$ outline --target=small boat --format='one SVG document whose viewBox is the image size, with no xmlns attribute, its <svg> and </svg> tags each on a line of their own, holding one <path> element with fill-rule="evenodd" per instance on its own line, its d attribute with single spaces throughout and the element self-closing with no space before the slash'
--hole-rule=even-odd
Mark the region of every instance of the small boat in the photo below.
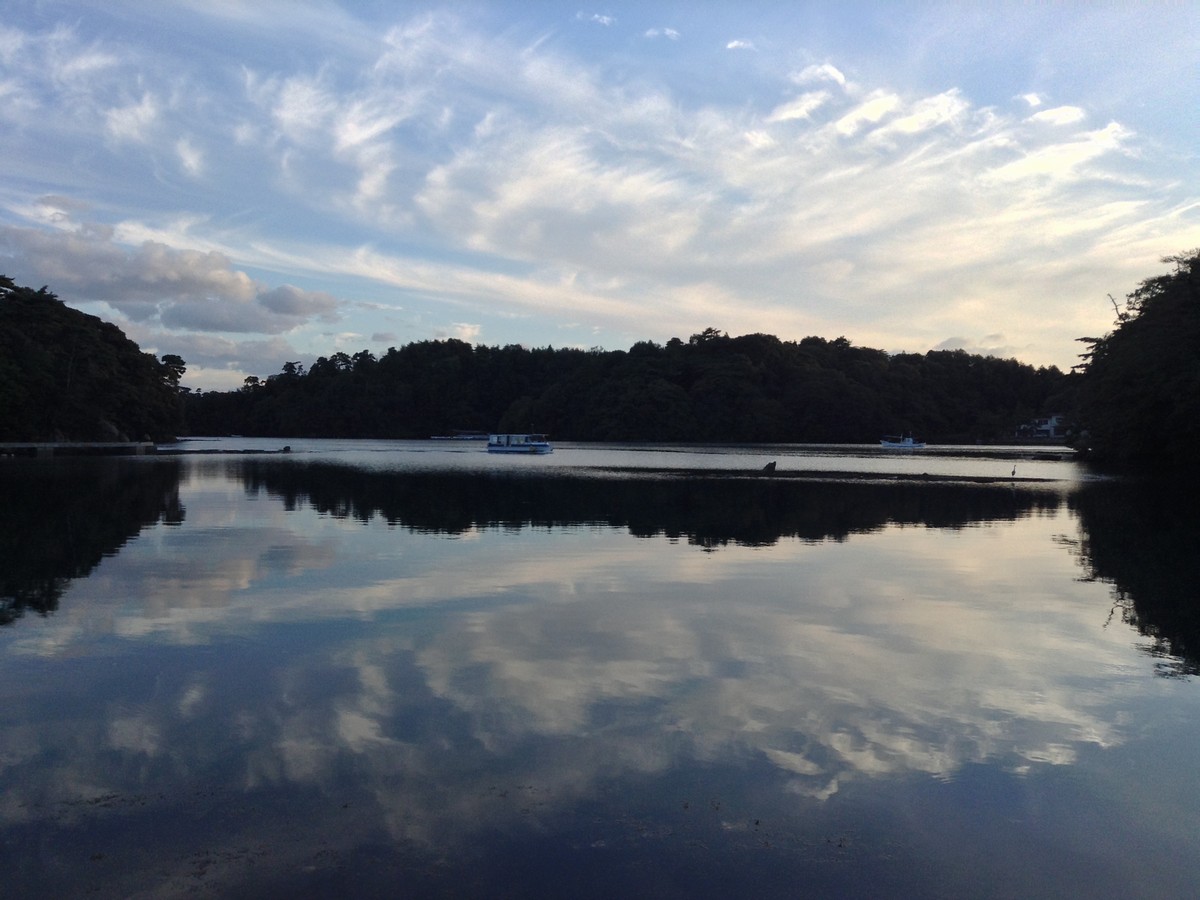
<svg viewBox="0 0 1200 900">
<path fill-rule="evenodd" d="M 905 450 L 917 450 L 926 448 L 925 442 L 921 441 L 917 441 L 910 435 L 886 435 L 881 438 L 881 446 L 886 449 Z"/>
<path fill-rule="evenodd" d="M 537 433 L 493 433 L 488 436 L 487 449 L 489 453 L 546 454 L 553 452 L 553 447 L 548 441 L 545 434 Z"/>
</svg>

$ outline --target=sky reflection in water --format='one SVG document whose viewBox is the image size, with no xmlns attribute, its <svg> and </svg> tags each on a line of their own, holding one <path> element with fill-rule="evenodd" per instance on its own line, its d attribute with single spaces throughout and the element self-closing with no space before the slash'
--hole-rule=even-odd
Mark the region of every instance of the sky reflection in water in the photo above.
<svg viewBox="0 0 1200 900">
<path fill-rule="evenodd" d="M 833 893 L 844 896 L 1184 896 L 1197 865 L 1196 694 L 1186 628 L 1113 584 L 1094 579 L 1093 557 L 1110 544 L 1100 522 L 1127 498 L 1110 486 L 913 484 L 805 483 L 759 478 L 602 479 L 446 471 L 408 476 L 302 458 L 203 457 L 122 465 L 106 484 L 125 498 L 141 483 L 151 494 L 115 545 L 69 572 L 51 616 L 29 607 L 0 632 L 4 711 L 0 727 L 0 835 L 18 888 L 109 896 L 332 891 L 603 896 Z M 60 534 L 95 510 L 61 511 Z"/>
</svg>

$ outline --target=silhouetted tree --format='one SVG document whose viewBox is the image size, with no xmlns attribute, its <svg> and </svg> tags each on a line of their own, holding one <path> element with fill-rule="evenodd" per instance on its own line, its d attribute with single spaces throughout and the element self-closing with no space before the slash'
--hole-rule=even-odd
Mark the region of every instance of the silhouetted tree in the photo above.
<svg viewBox="0 0 1200 900">
<path fill-rule="evenodd" d="M 16 285 L 10 278 L 0 275 L 0 439 L 14 441 L 95 441 L 155 439 L 164 440 L 181 433 L 182 407 L 178 381 L 186 367 L 180 356 L 168 355 L 161 361 L 138 347 L 114 325 L 66 306 L 44 287 L 36 291 Z"/>
<path fill-rule="evenodd" d="M 1125 310 L 1118 309 L 1116 329 L 1103 337 L 1081 339 L 1091 346 L 1081 367 L 1083 375 L 1079 385 L 1080 419 L 1086 434 L 1079 440 L 1096 461 L 1124 467 L 1177 471 L 1193 466 L 1200 433 L 1200 250 L 1164 258 L 1163 262 L 1175 264 L 1171 273 L 1146 279 L 1127 297 Z"/>
</svg>

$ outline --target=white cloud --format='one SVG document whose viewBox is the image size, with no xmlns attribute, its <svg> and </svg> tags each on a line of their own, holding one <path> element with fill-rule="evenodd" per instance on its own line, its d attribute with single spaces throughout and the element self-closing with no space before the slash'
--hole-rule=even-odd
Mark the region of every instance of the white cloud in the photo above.
<svg viewBox="0 0 1200 900">
<path fill-rule="evenodd" d="M 808 119 L 816 111 L 830 100 L 830 95 L 824 91 L 806 93 L 799 97 L 777 107 L 770 113 L 766 120 L 769 123 L 788 121 L 798 119 Z"/>
<path fill-rule="evenodd" d="M 758 130 L 750 130 L 744 133 L 745 140 L 753 147 L 760 149 L 767 149 L 773 147 L 777 144 L 776 140 L 766 131 Z"/>
<path fill-rule="evenodd" d="M 952 90 L 936 96 L 921 99 L 911 104 L 905 114 L 896 117 L 883 131 L 914 135 L 941 126 L 964 120 L 970 113 L 970 106 L 957 90 Z"/>
<path fill-rule="evenodd" d="M 1086 117 L 1086 113 L 1083 109 L 1073 106 L 1061 106 L 1051 109 L 1043 110 L 1030 117 L 1030 121 L 1037 122 L 1043 122 L 1055 125 L 1070 125 L 1083 121 Z"/>
<path fill-rule="evenodd" d="M 726 45 L 726 50 L 752 50 L 756 49 L 754 44 L 752 41 L 740 39 L 735 39 L 728 42 Z"/>
<path fill-rule="evenodd" d="M 159 104 L 153 96 L 146 92 L 137 103 L 108 110 L 105 116 L 110 135 L 120 141 L 132 141 L 139 142 L 147 139 L 149 130 L 159 117 Z"/>
<path fill-rule="evenodd" d="M 1065 180 L 1073 180 L 1085 174 L 1086 165 L 1098 161 L 1115 152 L 1121 151 L 1133 134 L 1115 122 L 1102 129 L 1079 134 L 1075 139 L 1034 148 L 1016 160 L 992 170 L 988 177 L 1008 182 L 1038 177 Z"/>
<path fill-rule="evenodd" d="M 847 83 L 844 75 L 836 66 L 826 63 L 808 66 L 799 72 L 792 75 L 791 80 L 798 85 L 805 85 L 817 82 L 832 82 L 842 87 L 846 87 Z"/>
<path fill-rule="evenodd" d="M 645 37 L 650 38 L 664 37 L 670 40 L 677 40 L 681 37 L 680 32 L 673 28 L 650 28 L 644 34 Z"/>
<path fill-rule="evenodd" d="M 179 139 L 176 143 L 176 150 L 182 166 L 187 173 L 194 177 L 201 175 L 204 169 L 204 155 L 187 137 Z"/>
<path fill-rule="evenodd" d="M 473 343 L 479 338 L 482 329 L 479 324 L 465 323 L 452 323 L 451 329 L 447 332 L 443 333 L 445 337 L 452 337 L 466 342 Z"/>
<path fill-rule="evenodd" d="M 316 135 L 324 135 L 340 106 L 339 100 L 333 88 L 322 83 L 321 76 L 296 76 L 284 80 L 274 92 L 273 117 L 285 134 L 294 140 L 305 141 Z"/>
<path fill-rule="evenodd" d="M 875 91 L 859 105 L 840 118 L 836 124 L 836 130 L 844 136 L 853 136 L 865 127 L 875 124 L 901 107 L 901 100 L 897 95 L 884 91 Z"/>
</svg>

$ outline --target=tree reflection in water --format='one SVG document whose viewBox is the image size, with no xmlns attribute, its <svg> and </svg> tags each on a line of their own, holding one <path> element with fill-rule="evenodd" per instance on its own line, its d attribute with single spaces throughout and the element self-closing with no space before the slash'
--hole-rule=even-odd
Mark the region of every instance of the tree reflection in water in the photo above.
<svg viewBox="0 0 1200 900">
<path fill-rule="evenodd" d="M 752 477 L 711 471 L 675 472 L 669 476 L 524 474 L 487 475 L 451 472 L 402 474 L 326 464 L 286 464 L 252 459 L 241 466 L 240 475 L 246 487 L 280 497 L 289 508 L 305 502 L 320 513 L 367 522 L 376 517 L 417 531 L 456 534 L 487 527 L 545 527 L 597 524 L 626 529 L 640 537 L 667 536 L 713 550 L 727 544 L 767 547 L 785 537 L 806 540 L 841 540 L 852 534 L 875 531 L 889 524 L 909 524 L 940 528 L 959 528 L 986 521 L 1014 520 L 1039 511 L 1057 510 L 1062 498 L 1052 492 L 956 482 L 808 480 L 779 477 Z"/>
<path fill-rule="evenodd" d="M 1151 652 L 1162 659 L 1157 670 L 1164 675 L 1200 674 L 1200 523 L 1193 505 L 1180 499 L 1188 494 L 1175 484 L 1122 482 L 1087 485 L 1070 499 L 1081 524 L 1080 561 L 1092 578 L 1113 583 L 1115 610 L 1119 610 L 1122 620 L 1153 641 Z"/>
<path fill-rule="evenodd" d="M 140 531 L 159 522 L 175 525 L 183 521 L 184 511 L 179 498 L 180 464 L 178 460 L 64 459 L 55 460 L 6 460 L 0 470 L 4 501 L 0 509 L 0 625 L 11 624 L 29 609 L 43 616 L 56 611 L 68 581 L 87 576 L 105 556 L 114 554 Z"/>
<path fill-rule="evenodd" d="M 266 491 L 292 506 L 304 503 L 325 514 L 367 522 L 378 515 L 391 524 L 419 531 L 458 534 L 477 528 L 554 527 L 587 523 L 627 529 L 637 537 L 667 536 L 712 551 L 726 545 L 769 546 L 784 538 L 839 540 L 894 524 L 954 529 L 1057 510 L 1062 500 L 1059 494 L 1041 489 L 953 482 L 809 480 L 702 472 L 672 473 L 671 477 L 614 477 L 548 474 L 487 476 L 451 472 L 400 474 L 326 464 L 293 465 L 250 459 L 239 471 L 246 488 Z M 1081 524 L 1079 555 L 1089 577 L 1112 582 L 1123 620 L 1154 641 L 1153 652 L 1163 658 L 1162 674 L 1196 673 L 1200 661 L 1200 523 L 1172 487 L 1107 481 L 1089 484 L 1068 496 Z"/>
<path fill-rule="evenodd" d="M 11 684 L 31 685 L 6 697 L 4 842 L 16 863 L 5 876 L 19 895 L 194 893 L 259 896 L 523 893 L 578 896 L 644 893 L 661 871 L 663 896 L 727 896 L 752 885 L 758 896 L 961 896 L 993 883 L 992 896 L 1055 896 L 1072 879 L 1127 889 L 1149 870 L 1171 887 L 1192 871 L 1181 806 L 1195 807 L 1185 753 L 1195 730 L 1147 743 L 1119 723 L 1186 685 L 1147 678 L 1126 636 L 1100 632 L 1105 598 L 1052 543 L 1073 511 L 1080 531 L 1070 542 L 1089 579 L 1113 582 L 1123 619 L 1154 639 L 1165 673 L 1195 672 L 1196 527 L 1169 496 L 1107 482 L 1068 492 L 1054 486 L 770 477 L 754 473 L 486 475 L 443 471 L 391 473 L 320 462 L 249 457 L 184 465 L 190 517 L 184 531 L 162 529 L 95 574 L 97 564 L 151 524 L 181 522 L 179 465 L 142 460 L 2 469 L 4 596 L 49 613 L 69 580 L 93 575 L 62 602 L 77 614 L 9 629 Z M 111 639 L 71 641 L 68 627 L 105 616 L 109 597 L 188 596 L 165 611 L 125 602 Z M 1112 787 L 1130 770 L 1134 800 Z M 40 606 L 29 601 L 47 581 L 56 589 Z M 480 541 L 438 540 L 485 530 Z"/>
<path fill-rule="evenodd" d="M 1040 489 L 955 482 L 810 480 L 743 473 L 676 472 L 666 476 L 619 474 L 484 474 L 447 471 L 407 473 L 377 471 L 338 464 L 246 459 L 233 465 L 246 488 L 279 497 L 288 509 L 304 504 L 323 514 L 366 522 L 376 518 L 419 532 L 458 534 L 481 528 L 551 527 L 596 524 L 625 529 L 639 537 L 666 536 L 712 552 L 728 545 L 769 546 L 785 538 L 837 541 L 895 524 L 954 529 L 1057 510 L 1063 498 L 1057 493 Z M 182 523 L 184 512 L 179 500 L 180 460 L 12 460 L 0 472 L 6 502 L 0 508 L 0 624 L 10 624 L 30 609 L 44 616 L 55 611 L 68 581 L 87 576 L 105 555 L 114 554 L 146 526 Z M 1111 582 L 1122 620 L 1151 639 L 1163 675 L 1200 673 L 1200 523 L 1172 486 L 1099 481 L 1067 495 L 1080 524 L 1079 561 L 1091 578 Z"/>
</svg>

